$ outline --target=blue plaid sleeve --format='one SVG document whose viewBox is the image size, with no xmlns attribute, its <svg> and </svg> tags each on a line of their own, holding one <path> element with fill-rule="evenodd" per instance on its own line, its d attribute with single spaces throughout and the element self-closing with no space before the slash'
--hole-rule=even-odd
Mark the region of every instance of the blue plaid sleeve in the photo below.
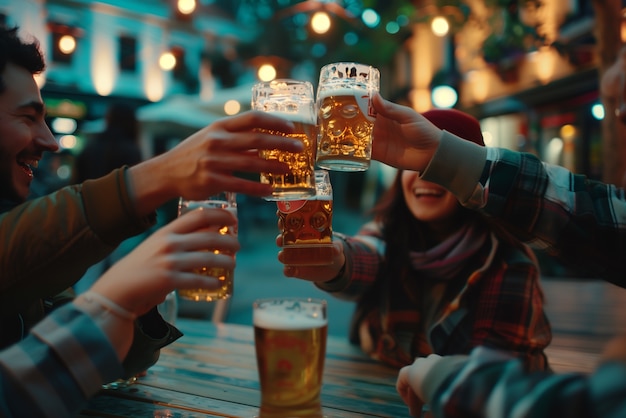
<svg viewBox="0 0 626 418">
<path fill-rule="evenodd" d="M 587 274 L 604 278 L 622 287 L 626 287 L 626 263 L 622 257 L 626 252 L 626 201 L 623 190 L 573 173 L 562 167 L 542 163 L 536 156 L 528 153 L 521 153 L 499 148 L 488 148 L 486 166 L 477 189 L 466 206 L 480 208 L 487 214 L 504 223 L 507 228 L 532 247 L 546 252 Z"/>
</svg>

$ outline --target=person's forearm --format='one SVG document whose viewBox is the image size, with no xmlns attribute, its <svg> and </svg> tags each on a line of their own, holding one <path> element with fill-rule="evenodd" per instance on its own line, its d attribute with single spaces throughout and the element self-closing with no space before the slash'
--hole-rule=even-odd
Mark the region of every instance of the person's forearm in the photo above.
<svg viewBox="0 0 626 418">
<path fill-rule="evenodd" d="M 169 160 L 160 156 L 155 157 L 129 168 L 126 174 L 126 178 L 133 207 L 140 216 L 148 216 L 158 208 L 171 199 L 178 197 L 174 189 L 169 187 L 172 183 L 169 176 L 172 171 L 166 167 Z"/>
<path fill-rule="evenodd" d="M 519 239 L 537 250 L 544 251 L 584 274 L 605 279 L 626 288 L 626 265 L 622 260 L 626 239 L 626 228 L 619 215 L 626 212 L 626 196 L 614 186 L 590 180 L 584 176 L 573 173 L 563 167 L 543 163 L 533 154 L 517 152 L 503 148 L 483 148 L 444 132 L 440 145 L 426 170 L 422 175 L 422 179 L 442 185 L 455 194 L 464 206 L 481 211 L 500 224 Z"/>
<path fill-rule="evenodd" d="M 59 308 L 39 323 L 25 339 L 0 353 L 0 417 L 24 416 L 53 417 L 74 416 L 91 396 L 100 390 L 103 383 L 114 380 L 123 375 L 123 368 L 107 337 L 96 324 L 91 317 L 70 303 Z"/>
<path fill-rule="evenodd" d="M 334 239 L 342 240 L 346 262 L 343 270 L 340 276 L 328 282 L 316 283 L 317 287 L 332 294 L 339 299 L 356 301 L 372 286 L 376 279 L 379 268 L 383 258 L 384 244 L 380 238 L 375 236 L 359 235 L 354 237 L 350 237 L 340 234 L 335 234 Z"/>
<path fill-rule="evenodd" d="M 441 185 L 454 194 L 462 204 L 467 204 L 473 200 L 476 194 L 481 195 L 482 189 L 479 182 L 485 166 L 487 152 L 485 148 L 474 143 L 460 138 L 444 130 L 438 147 L 429 164 L 422 174 L 422 179 Z"/>
<path fill-rule="evenodd" d="M 134 168 L 123 167 L 97 180 L 88 180 L 83 183 L 81 191 L 87 219 L 90 226 L 102 240 L 116 246 L 129 237 L 144 232 L 156 222 L 156 207 L 151 210 L 143 210 L 136 207 L 133 195 L 133 181 L 129 172 Z M 152 178 L 158 181 L 157 175 L 153 174 Z"/>
<path fill-rule="evenodd" d="M 435 416 L 445 418 L 480 416 L 550 418 L 558 414 L 569 418 L 606 417 L 623 417 L 626 411 L 626 365 L 622 363 L 607 363 L 589 376 L 580 373 L 554 374 L 547 372 L 526 373 L 518 360 L 505 360 L 492 350 L 491 353 L 483 352 L 480 356 L 474 351 L 468 361 L 445 365 L 445 358 L 431 369 L 424 380 L 440 379 L 427 390 L 427 400 Z M 448 373 L 444 372 L 443 367 L 448 367 Z M 614 390 L 606 390 L 608 386 Z"/>
<path fill-rule="evenodd" d="M 113 302 L 95 292 L 88 291 L 79 295 L 73 302 L 76 307 L 89 315 L 107 337 L 118 356 L 120 362 L 124 359 L 128 352 L 133 341 L 134 325 L 135 315 L 118 306 Z"/>
<path fill-rule="evenodd" d="M 146 230 L 155 222 L 155 216 L 141 217 L 134 211 L 128 197 L 123 168 L 119 169 L 99 179 L 86 181 L 82 186 L 68 186 L 48 195 L 24 203 L 0 216 L 0 240 L 3 250 L 0 254 L 0 268 L 3 272 L 0 282 L 0 312 L 10 312 L 23 307 L 39 297 L 56 294 L 73 285 L 85 272 L 87 268 L 107 255 L 123 240 Z M 47 231 L 42 236 L 41 231 Z M 21 260 L 16 265 L 15 260 Z"/>
</svg>

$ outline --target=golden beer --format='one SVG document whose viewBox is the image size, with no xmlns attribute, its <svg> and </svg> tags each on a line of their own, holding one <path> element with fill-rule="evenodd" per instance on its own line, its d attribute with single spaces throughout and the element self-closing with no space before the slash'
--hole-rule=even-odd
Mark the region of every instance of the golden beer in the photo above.
<svg viewBox="0 0 626 418">
<path fill-rule="evenodd" d="M 265 200 L 293 200 L 306 198 L 315 195 L 315 181 L 313 175 L 317 142 L 316 114 L 313 87 L 310 82 L 290 79 L 276 79 L 269 82 L 263 82 L 255 84 L 252 89 L 251 106 L 253 110 L 258 110 L 284 118 L 293 122 L 295 126 L 295 132 L 288 135 L 281 132 L 269 132 L 276 135 L 286 136 L 300 140 L 304 145 L 304 150 L 299 153 L 282 152 L 277 150 L 260 150 L 260 156 L 266 159 L 277 160 L 288 164 L 290 172 L 286 174 L 261 173 L 260 181 L 272 186 L 272 195 L 265 196 Z"/>
<path fill-rule="evenodd" d="M 233 293 L 234 277 L 234 270 L 220 267 L 203 267 L 192 271 L 198 274 L 214 277 L 220 281 L 220 287 L 216 289 L 206 289 L 202 288 L 188 289 L 178 289 L 178 295 L 182 298 L 194 301 L 214 301 L 220 299 L 227 299 L 231 297 Z M 237 209 L 235 201 L 234 193 L 230 193 L 230 201 L 226 200 L 214 200 L 210 199 L 202 201 L 193 201 L 185 200 L 181 198 L 179 204 L 179 216 L 197 208 L 206 209 L 218 208 L 229 210 L 236 218 L 237 214 Z M 232 234 L 237 235 L 237 227 L 222 226 L 218 231 L 221 235 Z M 205 250 L 212 251 L 216 254 L 220 254 L 220 250 Z M 224 254 L 235 256 L 235 254 L 222 252 Z"/>
<path fill-rule="evenodd" d="M 261 390 L 261 417 L 288 412 L 288 416 L 309 416 L 320 410 L 320 400 L 326 348 L 327 331 L 326 302 L 307 299 L 269 300 L 255 301 L 253 315 L 256 354 Z"/>
<path fill-rule="evenodd" d="M 220 281 L 220 287 L 217 289 L 205 289 L 201 288 L 189 289 L 179 289 L 178 292 L 179 296 L 185 299 L 196 301 L 214 301 L 220 299 L 227 299 L 233 295 L 233 281 L 234 273 L 233 269 L 229 269 L 213 267 L 203 267 L 200 269 L 194 269 L 194 273 L 214 277 Z M 215 250 L 214 253 L 219 254 L 219 251 Z"/>
<path fill-rule="evenodd" d="M 301 141 L 304 145 L 304 150 L 299 153 L 294 153 L 275 150 L 266 150 L 260 151 L 260 156 L 268 160 L 276 160 L 288 164 L 291 172 L 284 174 L 261 173 L 260 182 L 272 185 L 273 190 L 272 196 L 265 199 L 301 199 L 304 197 L 315 195 L 315 188 L 314 171 L 316 147 L 317 129 L 313 123 L 307 123 L 295 120 L 288 114 L 276 114 L 291 120 L 295 126 L 295 131 L 291 134 L 287 134 L 280 132 L 268 132 L 273 134 L 293 138 Z"/>
<path fill-rule="evenodd" d="M 367 111 L 368 96 L 356 98 L 353 91 L 350 95 L 345 92 L 335 92 L 321 99 L 319 110 L 319 125 L 320 133 L 318 147 L 317 163 L 319 167 L 329 169 L 341 169 L 345 171 L 355 171 L 364 170 L 369 167 L 371 157 L 372 135 L 374 120 L 368 117 L 363 108 Z"/>
<path fill-rule="evenodd" d="M 310 199 L 302 201 L 296 201 L 278 202 L 278 223 L 283 242 L 284 265 L 324 265 L 331 264 L 333 255 L 332 238 L 332 200 L 318 200 Z"/>
<path fill-rule="evenodd" d="M 277 206 L 278 226 L 282 237 L 283 253 L 283 258 L 282 262 L 286 265 L 325 265 L 332 264 L 333 259 L 332 230 L 333 199 L 332 190 L 328 173 L 322 170 L 315 170 L 316 186 L 316 195 L 305 200 L 291 201 L 278 201 Z"/>
</svg>

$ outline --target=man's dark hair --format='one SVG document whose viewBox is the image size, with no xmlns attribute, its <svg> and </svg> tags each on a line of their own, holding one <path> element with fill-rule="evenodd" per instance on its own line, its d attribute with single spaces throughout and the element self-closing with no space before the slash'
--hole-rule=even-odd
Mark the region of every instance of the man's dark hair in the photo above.
<svg viewBox="0 0 626 418">
<path fill-rule="evenodd" d="M 9 28 L 0 26 L 0 93 L 4 92 L 6 88 L 2 75 L 8 63 L 12 63 L 27 70 L 32 74 L 40 74 L 45 68 L 45 62 L 40 47 L 39 42 L 35 39 L 30 43 L 22 41 L 17 34 L 18 27 Z"/>
</svg>

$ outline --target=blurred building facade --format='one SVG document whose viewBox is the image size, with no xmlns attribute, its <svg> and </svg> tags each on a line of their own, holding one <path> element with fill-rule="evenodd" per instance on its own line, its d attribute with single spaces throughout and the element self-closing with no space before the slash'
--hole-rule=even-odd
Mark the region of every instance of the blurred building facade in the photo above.
<svg viewBox="0 0 626 418">
<path fill-rule="evenodd" d="M 492 145 L 535 152 L 543 159 L 601 179 L 607 156 L 603 154 L 598 87 L 600 64 L 597 51 L 598 24 L 592 3 L 602 3 L 621 19 L 620 0 L 393 0 L 367 3 L 379 5 L 366 8 L 363 1 L 175 0 L 0 0 L 0 20 L 40 39 L 49 67 L 40 81 L 50 118 L 65 117 L 77 120 L 78 146 L 81 132 L 87 135 L 113 101 L 123 101 L 141 108 L 138 113 L 144 128 L 143 150 L 146 157 L 164 151 L 191 132 L 221 116 L 248 108 L 249 86 L 258 79 L 257 68 L 268 62 L 274 63 L 278 76 L 310 79 L 315 85 L 318 67 L 329 60 L 356 59 L 377 65 L 383 74 L 382 93 L 388 98 L 403 90 L 409 103 L 420 112 L 436 106 L 432 93 L 439 84 L 450 84 L 458 95 L 452 105 L 478 116 Z M 323 35 L 311 33 L 307 26 L 316 11 L 328 12 L 336 28 Z M 437 35 L 432 22 L 438 17 L 447 18 L 449 32 Z M 366 14 L 371 11 L 376 19 L 367 21 Z M 59 130 L 59 137 L 73 134 Z"/>
</svg>

